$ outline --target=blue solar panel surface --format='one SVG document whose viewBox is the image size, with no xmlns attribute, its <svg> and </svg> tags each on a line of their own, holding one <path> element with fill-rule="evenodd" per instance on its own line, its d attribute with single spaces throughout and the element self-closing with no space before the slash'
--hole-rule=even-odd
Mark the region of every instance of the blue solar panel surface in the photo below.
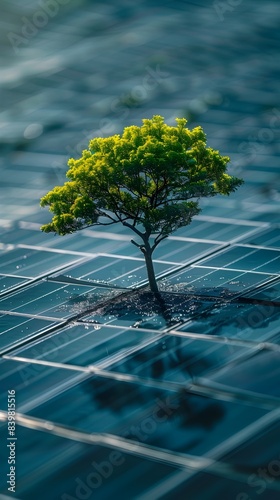
<svg viewBox="0 0 280 500">
<path fill-rule="evenodd" d="M 174 498 L 246 500 L 275 500 L 280 498 L 280 460 L 279 437 L 280 397 L 280 240 L 279 211 L 280 189 L 279 150 L 279 6 L 277 1 L 259 2 L 154 1 L 93 3 L 87 0 L 30 2 L 1 2 L 2 16 L 1 120 L 0 249 L 0 416 L 1 447 L 0 499 L 41 500 L 105 499 L 170 500 Z M 40 226 L 49 220 L 49 213 L 39 208 L 39 199 L 56 184 L 64 183 L 68 156 L 78 157 L 91 137 L 110 135 L 157 113 L 172 125 L 176 116 L 188 116 L 190 128 L 200 123 L 206 131 L 210 145 L 231 157 L 230 173 L 243 177 L 246 183 L 230 197 L 221 196 L 202 201 L 202 210 L 189 227 L 181 228 L 157 247 L 154 260 L 161 296 L 160 302 L 148 291 L 145 264 L 126 227 L 92 228 L 61 238 L 41 233 Z M 8 435 L 8 391 L 16 394 L 16 435 Z M 16 449 L 16 490 L 9 489 L 9 456 Z"/>
</svg>

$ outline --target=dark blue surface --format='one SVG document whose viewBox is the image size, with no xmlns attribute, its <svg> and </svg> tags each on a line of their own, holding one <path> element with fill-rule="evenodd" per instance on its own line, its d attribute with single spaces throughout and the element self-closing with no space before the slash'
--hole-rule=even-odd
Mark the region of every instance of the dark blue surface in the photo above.
<svg viewBox="0 0 280 500">
<path fill-rule="evenodd" d="M 1 1 L 0 140 L 1 157 L 0 208 L 0 409 L 1 457 L 0 497 L 21 500 L 135 499 L 139 500 L 185 498 L 192 500 L 277 500 L 280 496 L 279 395 L 280 337 L 280 225 L 279 214 L 280 188 L 279 30 L 280 14 L 278 1 L 183 1 L 93 2 L 89 0 Z M 189 227 L 181 228 L 158 247 L 153 258 L 161 292 L 161 301 L 149 295 L 143 258 L 131 241 L 130 233 L 124 226 L 95 227 L 61 238 L 41 233 L 40 226 L 50 220 L 48 211 L 39 208 L 39 198 L 55 185 L 64 183 L 68 157 L 78 158 L 91 137 L 112 135 L 157 113 L 173 126 L 175 117 L 187 116 L 190 126 L 203 125 L 210 146 L 231 157 L 230 173 L 244 178 L 245 184 L 233 195 L 201 200 L 202 211 Z M 16 493 L 7 490 L 8 453 L 7 391 L 16 390 Z"/>
</svg>

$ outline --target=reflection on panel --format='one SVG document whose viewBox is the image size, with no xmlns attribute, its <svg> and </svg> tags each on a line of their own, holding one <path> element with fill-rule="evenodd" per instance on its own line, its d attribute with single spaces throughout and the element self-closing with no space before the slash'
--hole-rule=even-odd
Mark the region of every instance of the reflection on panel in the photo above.
<svg viewBox="0 0 280 500">
<path fill-rule="evenodd" d="M 1 9 L 1 95 L 5 108 L 1 114 L 0 251 L 0 435 L 0 494 L 22 500 L 181 500 L 279 500 L 279 413 L 280 278 L 279 183 L 279 47 L 279 1 L 175 2 L 128 1 L 104 2 L 53 0 L 12 0 Z M 230 173 L 245 178 L 245 185 L 229 196 L 215 196 L 198 200 L 203 211 L 188 224 L 161 242 L 153 254 L 160 294 L 149 293 L 144 255 L 131 241 L 132 231 L 121 224 L 94 226 L 62 238 L 40 232 L 41 225 L 50 221 L 50 214 L 39 207 L 39 198 L 54 186 L 64 184 L 68 156 L 78 158 L 92 136 L 119 134 L 124 126 L 139 125 L 149 115 L 161 113 L 172 126 L 175 116 L 187 116 L 191 128 L 201 123 L 212 146 L 231 157 Z M 15 493 L 7 491 L 7 391 L 15 390 L 17 415 L 16 434 L 17 468 Z"/>
<path fill-rule="evenodd" d="M 82 259 L 82 257 L 65 253 L 53 252 L 41 249 L 32 249 L 27 246 L 23 248 L 13 248 L 3 253 L 2 252 L 0 264 L 0 273 L 10 275 L 16 275 L 19 277 L 24 277 L 28 278 L 42 275 L 48 272 L 52 272 L 56 269 L 64 265 L 70 264 L 72 262 L 76 262 Z"/>
<path fill-rule="evenodd" d="M 6 348 L 10 348 L 18 345 L 22 342 L 31 337 L 34 339 L 37 336 L 47 330 L 51 327 L 55 325 L 55 322 L 46 320 L 43 319 L 17 315 L 15 316 L 11 314 L 4 314 L 0 316 L 0 349 L 2 353 Z"/>
<path fill-rule="evenodd" d="M 46 364 L 33 364 L 23 359 L 21 361 L 2 359 L 0 361 L 0 383 L 1 387 L 0 400 L 0 410 L 7 410 L 7 398 L 8 390 L 13 389 L 16 393 L 16 399 L 17 411 L 22 412 L 27 408 L 36 406 L 40 402 L 47 400 L 54 394 L 58 393 L 80 380 L 85 379 L 88 375 L 85 371 L 70 370 L 62 367 L 55 368 Z"/>
<path fill-rule="evenodd" d="M 140 350 L 145 346 L 155 342 L 158 336 L 151 332 L 134 329 L 113 328 L 106 326 L 86 324 L 80 324 L 61 329 L 45 337 L 37 342 L 34 341 L 31 345 L 20 349 L 15 350 L 9 355 L 24 357 L 28 359 L 38 359 L 46 361 L 53 361 L 81 366 L 85 366 L 95 364 L 104 366 L 111 364 L 114 360 L 125 358 L 129 353 Z"/>
<path fill-rule="evenodd" d="M 23 283 L 26 283 L 30 280 L 20 277 L 10 276 L 0 275 L 0 295 L 3 294 L 12 289 Z"/>
<path fill-rule="evenodd" d="M 171 276 L 162 280 L 163 287 L 168 291 L 183 292 L 193 294 L 211 296 L 231 299 L 231 296 L 242 294 L 254 287 L 261 285 L 275 278 L 275 276 L 268 273 L 253 273 L 240 270 L 229 270 L 225 268 L 219 269 L 214 269 L 208 266 L 209 262 L 204 262 L 189 267 L 185 270 L 175 273 Z"/>
<path fill-rule="evenodd" d="M 125 287 L 134 287 L 138 284 L 144 281 L 147 281 L 147 274 L 145 265 L 141 255 L 137 258 L 133 259 L 119 258 L 107 256 L 100 256 L 80 264 L 76 265 L 65 270 L 64 274 L 72 278 L 77 278 L 85 280 L 92 280 L 104 284 L 109 283 L 116 286 Z M 161 274 L 170 269 L 170 268 L 174 268 L 175 264 L 167 264 L 155 261 L 155 270 L 156 274 Z"/>
<path fill-rule="evenodd" d="M 50 281 L 40 281 L 19 292 L 15 292 L 4 298 L 1 302 L 2 310 L 11 311 L 22 314 L 30 314 L 53 318 L 65 318 L 78 315 L 83 311 L 90 310 L 100 299 L 110 295 L 110 289 L 104 288 L 99 288 L 95 286 L 87 287 L 76 285 L 70 285 L 58 283 Z"/>
<path fill-rule="evenodd" d="M 280 369 L 280 349 L 276 352 L 264 349 L 249 359 L 239 362 L 237 366 L 233 367 L 229 370 L 226 368 L 216 375 L 210 376 L 209 379 L 228 386 L 244 389 L 256 392 L 256 393 L 267 394 L 280 398 L 280 389 L 279 383 Z M 280 399 L 279 400 L 279 407 L 280 405 Z"/>
<path fill-rule="evenodd" d="M 234 246 L 231 248 L 221 252 L 217 255 L 203 260 L 203 265 L 211 267 L 215 267 L 219 268 L 224 267 L 244 271 L 258 271 L 266 273 L 272 273 L 276 274 L 279 273 L 280 255 L 280 250 L 266 249 L 265 248 L 257 249 L 253 247 Z"/>
<path fill-rule="evenodd" d="M 175 336 L 170 336 L 166 334 L 160 339 L 137 352 L 131 354 L 111 365 L 110 370 L 122 373 L 130 373 L 141 377 L 175 382 L 185 384 L 200 377 L 218 370 L 223 366 L 231 363 L 252 353 L 252 349 L 233 345 L 225 345 L 211 341 L 206 341 L 196 340 Z"/>
<path fill-rule="evenodd" d="M 248 406 L 190 394 L 182 390 L 178 391 L 171 391 L 95 376 L 75 385 L 62 393 L 47 399 L 40 405 L 34 406 L 26 412 L 31 416 L 43 419 L 45 414 L 54 422 L 87 432 L 109 433 L 168 450 L 185 454 L 204 454 L 213 448 L 265 415 L 267 411 L 256 406 Z"/>
<path fill-rule="evenodd" d="M 17 431 L 18 438 L 17 447 L 17 475 L 16 498 L 49 500 L 50 496 L 55 499 L 83 498 L 92 496 L 97 499 L 101 500 L 105 498 L 122 497 L 124 489 L 128 498 L 133 498 L 142 493 L 148 488 L 173 475 L 178 469 L 174 466 L 121 451 L 113 447 L 92 445 L 57 436 L 49 432 L 43 432 L 18 426 Z M 4 465 L 0 480 L 1 491 L 6 491 L 6 475 L 8 471 L 2 446 L 0 452 L 1 461 Z M 183 476 L 188 477 L 188 470 Z M 0 429 L 1 435 L 4 428 Z"/>
</svg>

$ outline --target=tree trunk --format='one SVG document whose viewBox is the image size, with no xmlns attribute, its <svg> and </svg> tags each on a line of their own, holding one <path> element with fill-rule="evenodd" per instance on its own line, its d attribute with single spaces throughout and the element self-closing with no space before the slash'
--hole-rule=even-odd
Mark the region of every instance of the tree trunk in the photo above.
<svg viewBox="0 0 280 500">
<path fill-rule="evenodd" d="M 158 287 L 155 275 L 152 258 L 152 253 L 151 249 L 146 246 L 144 254 L 145 258 L 146 265 L 148 278 L 151 291 L 155 293 L 159 293 Z"/>
<path fill-rule="evenodd" d="M 174 322 L 172 317 L 172 313 L 170 312 L 170 308 L 168 308 L 164 299 L 164 294 L 161 294 L 160 292 L 156 292 L 158 293 L 155 293 L 155 297 L 159 306 L 159 312 L 163 318 L 165 322 L 167 327 L 173 326 L 171 325 L 175 323 Z"/>
</svg>

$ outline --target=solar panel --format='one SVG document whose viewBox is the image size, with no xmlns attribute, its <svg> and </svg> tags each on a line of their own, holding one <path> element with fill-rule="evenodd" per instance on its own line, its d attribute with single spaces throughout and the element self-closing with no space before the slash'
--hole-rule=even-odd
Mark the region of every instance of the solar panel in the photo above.
<svg viewBox="0 0 280 500">
<path fill-rule="evenodd" d="M 1 43 L 1 88 L 3 107 L 1 114 L 0 257 L 0 462 L 0 499 L 33 500 L 111 499 L 164 500 L 183 499 L 278 500 L 280 495 L 279 410 L 280 323 L 279 142 L 278 76 L 279 72 L 279 6 L 275 0 L 264 2 L 162 2 L 141 0 L 129 6 L 124 0 L 94 4 L 88 0 L 39 2 L 14 0 L 2 6 Z M 191 128 L 202 124 L 211 145 L 232 157 L 229 173 L 245 178 L 245 185 L 229 197 L 219 196 L 201 200 L 202 212 L 158 246 L 153 256 L 160 294 L 156 297 L 149 290 L 143 254 L 132 244 L 130 231 L 122 226 L 92 227 L 62 238 L 41 233 L 40 226 L 49 221 L 50 214 L 39 209 L 39 198 L 55 185 L 64 183 L 68 157 L 78 158 L 90 138 L 120 133 L 124 126 L 141 123 L 142 118 L 161 113 L 170 125 L 176 116 L 187 116 Z M 16 449 L 16 490 L 8 490 L 7 475 Z M 8 411 L 9 390 L 16 403 L 15 436 Z M 25 22 L 34 33 L 20 39 Z"/>
</svg>

